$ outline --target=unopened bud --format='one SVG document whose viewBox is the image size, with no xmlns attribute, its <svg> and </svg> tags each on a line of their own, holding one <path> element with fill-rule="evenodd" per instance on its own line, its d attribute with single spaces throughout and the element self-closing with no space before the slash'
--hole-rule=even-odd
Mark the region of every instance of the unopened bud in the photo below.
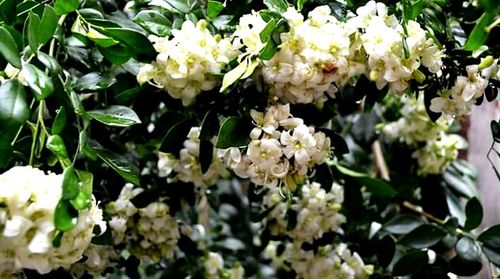
<svg viewBox="0 0 500 279">
<path fill-rule="evenodd" d="M 417 70 L 414 71 L 413 74 L 414 77 L 417 82 L 421 83 L 426 80 L 426 76 L 421 71 L 417 69 Z"/>
<path fill-rule="evenodd" d="M 479 65 L 479 69 L 481 70 L 489 67 L 493 64 L 494 60 L 493 56 L 489 55 L 490 56 L 485 57 L 481 62 Z"/>
</svg>

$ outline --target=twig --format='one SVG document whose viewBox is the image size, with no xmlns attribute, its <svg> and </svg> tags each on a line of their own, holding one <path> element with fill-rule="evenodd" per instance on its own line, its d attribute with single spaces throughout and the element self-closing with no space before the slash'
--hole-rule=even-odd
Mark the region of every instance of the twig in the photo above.
<svg viewBox="0 0 500 279">
<path fill-rule="evenodd" d="M 376 165 L 381 177 L 385 180 L 390 181 L 389 171 L 387 165 L 383 156 L 381 145 L 379 140 L 376 140 L 372 145 L 372 149 L 375 159 L 375 161 Z"/>
<path fill-rule="evenodd" d="M 425 212 L 422 207 L 415 205 L 407 201 L 404 201 L 403 204 L 404 207 L 411 210 L 416 213 L 418 213 L 430 220 L 431 220 L 441 225 L 445 225 L 445 221 L 432 215 L 432 214 Z M 464 233 L 461 229 L 457 228 L 456 231 L 457 234 L 464 234 Z"/>
</svg>

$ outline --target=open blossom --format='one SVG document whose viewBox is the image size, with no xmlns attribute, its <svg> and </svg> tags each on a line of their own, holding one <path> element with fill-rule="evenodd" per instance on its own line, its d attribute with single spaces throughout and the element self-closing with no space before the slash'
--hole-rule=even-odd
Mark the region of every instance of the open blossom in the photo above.
<svg viewBox="0 0 500 279">
<path fill-rule="evenodd" d="M 333 97 L 337 89 L 333 82 L 343 85 L 354 75 L 363 73 L 365 67 L 353 60 L 351 64 L 351 45 L 350 32 L 332 15 L 329 6 L 320 6 L 310 12 L 308 17 L 305 21 L 303 17 L 296 9 L 290 7 L 283 15 L 287 20 L 291 31 L 281 34 L 281 44 L 277 53 L 269 61 L 263 61 L 262 73 L 265 81 L 270 87 L 271 93 L 286 102 L 293 103 L 315 103 L 320 105 L 327 100 L 327 96 Z"/>
<path fill-rule="evenodd" d="M 430 110 L 439 113 L 443 113 L 448 116 L 457 116 L 464 115 L 470 112 L 472 106 L 477 100 L 483 96 L 488 85 L 490 79 L 498 79 L 499 73 L 498 59 L 494 59 L 491 57 L 482 58 L 482 62 L 478 65 L 470 65 L 466 67 L 467 76 L 458 76 L 455 81 L 455 83 L 450 89 L 445 89 L 441 92 L 439 97 L 433 98 L 431 101 Z"/>
<path fill-rule="evenodd" d="M 394 15 L 389 15 L 387 8 L 383 3 L 378 3 L 370 0 L 366 5 L 357 9 L 356 14 L 347 21 L 347 25 L 351 28 L 356 28 L 360 29 L 362 33 L 360 39 L 364 50 L 368 58 L 367 63 L 370 80 L 375 81 L 379 90 L 388 84 L 393 92 L 401 92 L 407 88 L 409 80 L 415 79 L 415 74 L 419 67 L 422 65 L 428 68 L 430 72 L 435 73 L 439 71 L 442 65 L 443 51 L 439 49 L 432 40 L 426 38 L 426 33 L 416 21 L 409 20 L 406 25 L 406 35 L 403 27 L 398 21 Z M 405 51 L 404 42 L 406 43 L 406 49 Z"/>
<path fill-rule="evenodd" d="M 227 166 L 242 178 L 250 178 L 253 183 L 271 188 L 283 183 L 289 187 L 294 188 L 296 184 L 303 181 L 312 166 L 322 164 L 331 155 L 331 148 L 330 139 L 321 132 L 315 132 L 314 128 L 304 125 L 302 119 L 292 117 L 289 105 L 274 105 L 267 108 L 265 112 L 251 111 L 255 126 L 250 135 L 252 139 L 247 148 L 241 151 L 234 148 L 218 151 L 218 156 L 224 159 Z"/>
<path fill-rule="evenodd" d="M 180 30 L 172 30 L 173 38 L 162 38 L 154 36 L 150 36 L 150 40 L 154 43 L 154 47 L 158 53 L 157 60 L 150 64 L 144 64 L 141 68 L 137 77 L 138 82 L 141 84 L 150 80 L 153 80 L 152 84 L 164 89 L 174 98 L 182 100 L 183 105 L 187 106 L 193 103 L 195 98 L 200 92 L 211 90 L 217 86 L 220 82 L 214 75 L 221 73 L 226 64 L 232 59 L 238 55 L 238 52 L 233 46 L 227 38 L 222 38 L 212 35 L 207 28 L 207 23 L 201 19 L 195 26 L 191 21 L 185 21 Z"/>
<path fill-rule="evenodd" d="M 222 161 L 219 157 L 217 149 L 214 148 L 212 161 L 208 169 L 205 173 L 202 172 L 200 160 L 200 127 L 193 127 L 189 132 L 181 150 L 179 158 L 175 158 L 174 154 L 164 153 L 159 153 L 158 169 L 161 177 L 172 175 L 173 174 L 175 176 L 168 179 L 173 180 L 177 179 L 184 182 L 192 182 L 198 187 L 206 187 L 214 185 L 220 177 L 225 175 L 226 170 Z"/>
<path fill-rule="evenodd" d="M 373 271 L 373 265 L 365 265 L 362 259 L 357 253 L 353 253 L 348 249 L 346 244 L 342 243 L 335 245 L 328 245 L 320 247 L 316 253 L 312 250 L 306 250 L 302 249 L 301 245 L 296 243 L 289 243 L 286 247 L 284 254 L 286 261 L 290 263 L 291 268 L 297 273 L 297 278 L 309 279 L 320 278 L 327 278 L 336 279 L 340 278 L 359 279 L 369 278 Z"/>
<path fill-rule="evenodd" d="M 51 173 L 47 174 L 40 170 L 29 166 L 15 167 L 0 175 L 0 212 L 0 277 L 7 276 L 24 268 L 33 269 L 40 273 L 44 274 L 61 267 L 68 268 L 74 263 L 80 260 L 94 235 L 93 230 L 96 224 L 104 231 L 106 227 L 102 219 L 102 212 L 97 206 L 95 200 L 91 201 L 89 207 L 79 212 L 78 222 L 75 228 L 63 234 L 60 247 L 53 247 L 52 242 L 57 233 L 55 228 L 54 219 L 55 208 L 62 194 L 62 184 L 63 176 Z"/>
<path fill-rule="evenodd" d="M 177 242 L 180 237 L 179 227 L 175 218 L 170 215 L 169 206 L 163 202 L 152 202 L 144 208 L 136 208 L 130 200 L 143 191 L 140 188 L 134 189 L 132 184 L 127 184 L 123 188 L 117 200 L 112 202 L 107 205 L 107 212 L 111 217 L 110 226 L 112 230 L 115 245 L 125 243 L 132 254 L 141 259 L 155 262 L 159 262 L 162 258 L 172 258 L 177 247 Z"/>
<path fill-rule="evenodd" d="M 209 252 L 205 260 L 204 264 L 205 274 L 205 278 L 210 279 L 220 279 L 224 278 L 231 279 L 244 279 L 244 270 L 242 266 L 238 264 L 229 269 L 224 267 L 224 260 L 220 254 L 213 252 Z"/>
<path fill-rule="evenodd" d="M 253 11 L 251 14 L 243 15 L 240 19 L 235 31 L 232 36 L 233 36 L 234 44 L 238 46 L 239 48 L 244 47 L 245 49 L 244 53 L 248 53 L 252 55 L 258 55 L 265 45 L 260 38 L 260 33 L 263 31 L 267 24 L 261 17 L 257 12 Z"/>
<path fill-rule="evenodd" d="M 310 242 L 321 237 L 324 233 L 337 231 L 341 224 L 345 222 L 345 217 L 339 213 L 343 199 L 343 190 L 339 185 L 333 184 L 331 190 L 327 193 L 318 182 L 303 184 L 300 189 L 301 195 L 294 196 L 290 203 L 281 195 L 277 189 L 271 190 L 265 198 L 265 203 L 267 208 L 273 208 L 267 218 L 274 221 L 271 226 L 271 233 L 275 235 L 286 235 L 292 238 L 294 242 L 300 243 L 305 242 Z M 290 210 L 295 212 L 297 217 L 297 223 L 294 228 L 289 229 L 288 222 L 286 217 Z"/>
</svg>

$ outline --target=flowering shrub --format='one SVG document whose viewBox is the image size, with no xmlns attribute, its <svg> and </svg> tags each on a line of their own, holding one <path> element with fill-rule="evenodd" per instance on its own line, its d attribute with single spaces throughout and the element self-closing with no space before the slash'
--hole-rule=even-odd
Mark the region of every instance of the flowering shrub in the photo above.
<svg viewBox="0 0 500 279">
<path fill-rule="evenodd" d="M 385 1 L 268 0 L 222 1 L 215 0 L 77 1 L 0 1 L 0 278 L 236 278 L 443 278 L 475 275 L 484 267 L 494 276 L 500 266 L 500 224 L 481 229 L 483 210 L 475 184 L 477 173 L 458 153 L 467 149 L 467 141 L 460 136 L 460 119 L 470 113 L 472 106 L 497 99 L 500 73 L 498 65 L 498 2 L 493 0 L 470 1 L 424 0 Z M 490 128 L 494 143 L 500 142 L 500 122 L 492 119 Z"/>
</svg>

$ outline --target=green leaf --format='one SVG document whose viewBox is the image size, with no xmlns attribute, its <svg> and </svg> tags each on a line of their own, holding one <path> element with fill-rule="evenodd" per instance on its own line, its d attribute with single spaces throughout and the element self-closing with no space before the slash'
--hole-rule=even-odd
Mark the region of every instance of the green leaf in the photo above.
<svg viewBox="0 0 500 279">
<path fill-rule="evenodd" d="M 108 228 L 105 232 L 100 235 L 97 235 L 92 238 L 91 243 L 97 245 L 108 245 L 112 246 L 113 244 L 112 230 L 110 228 L 108 223 L 106 227 Z"/>
<path fill-rule="evenodd" d="M 101 160 L 114 170 L 128 182 L 133 183 L 131 184 L 139 185 L 139 172 L 138 168 L 131 164 L 131 162 L 123 156 L 121 156 L 108 150 L 104 148 L 98 143 L 87 139 L 88 147 L 90 147 Z"/>
<path fill-rule="evenodd" d="M 4 168 L 8 166 L 10 163 L 12 159 L 13 155 L 13 149 L 10 140 L 2 135 L 1 137 L 0 135 L 0 168 Z"/>
<path fill-rule="evenodd" d="M 106 48 L 98 46 L 98 49 L 101 54 L 108 60 L 112 63 L 116 65 L 120 65 L 123 64 L 128 61 L 132 57 L 128 49 L 127 48 L 120 45 L 113 45 L 115 46 L 108 47 Z"/>
<path fill-rule="evenodd" d="M 28 38 L 29 44 L 33 52 L 37 52 L 39 47 L 47 42 L 53 35 L 57 27 L 57 22 L 58 18 L 53 9 L 53 8 L 48 5 L 44 5 L 44 10 L 41 19 L 36 13 L 30 12 L 27 29 L 28 31 Z"/>
<path fill-rule="evenodd" d="M 76 196 L 70 200 L 71 205 L 77 210 L 82 210 L 88 208 L 90 205 L 90 195 L 86 193 L 83 191 L 79 191 L 77 195 L 78 196 Z"/>
<path fill-rule="evenodd" d="M 262 43 L 266 43 L 272 39 L 271 36 L 276 26 L 276 21 L 273 17 L 266 25 L 262 31 L 260 32 L 259 36 Z"/>
<path fill-rule="evenodd" d="M 108 77 L 104 76 L 99 73 L 95 72 L 94 72 L 87 74 L 82 77 L 78 79 L 77 83 L 73 86 L 76 91 L 93 91 L 102 90 L 108 88 L 114 84 L 116 83 L 116 79 L 112 77 Z"/>
<path fill-rule="evenodd" d="M 74 11 L 77 10 L 80 1 L 78 0 L 56 0 L 54 5 L 54 9 L 57 14 L 60 15 L 66 14 Z"/>
<path fill-rule="evenodd" d="M 498 121 L 492 120 L 490 123 L 491 130 L 493 138 L 495 142 L 500 143 L 500 121 Z"/>
<path fill-rule="evenodd" d="M 413 274 L 418 272 L 422 270 L 427 266 L 428 262 L 428 257 L 426 251 L 414 251 L 402 256 L 394 265 L 392 275 L 397 276 L 403 276 Z"/>
<path fill-rule="evenodd" d="M 386 235 L 378 242 L 377 247 L 377 259 L 381 266 L 383 267 L 387 267 L 392 261 L 395 255 L 396 249 L 395 241 L 393 239 L 390 235 Z"/>
<path fill-rule="evenodd" d="M 389 198 L 390 197 L 394 197 L 397 193 L 391 185 L 380 179 L 376 179 L 372 178 L 366 174 L 361 173 L 351 170 L 346 167 L 339 164 L 335 164 L 335 166 L 339 172 L 347 176 L 351 177 L 359 183 L 366 187 L 372 194 L 376 196 Z"/>
<path fill-rule="evenodd" d="M 450 191 L 447 189 L 445 189 L 445 192 L 447 204 L 449 211 L 451 215 L 452 216 L 457 218 L 459 222 L 459 224 L 463 226 L 465 223 L 465 219 L 466 219 L 465 215 L 465 211 L 458 197 Z"/>
<path fill-rule="evenodd" d="M 134 55 L 140 58 L 152 58 L 156 57 L 156 51 L 147 37 L 141 33 L 135 30 L 126 28 L 114 27 L 107 28 L 99 27 L 95 26 L 94 28 L 105 35 L 109 36 L 118 41 L 125 46 L 127 46 Z"/>
<path fill-rule="evenodd" d="M 240 147 L 247 146 L 250 141 L 249 134 L 252 128 L 252 124 L 251 121 L 245 118 L 237 117 L 230 117 L 225 119 L 221 126 L 219 130 L 217 144 L 216 142 L 216 147 L 222 149 L 226 149 L 230 147 Z"/>
<path fill-rule="evenodd" d="M 486 28 L 494 21 L 495 17 L 495 13 L 491 13 L 485 12 L 479 19 L 468 38 L 463 48 L 466 50 L 472 51 L 477 49 L 487 41 L 488 35 Z"/>
<path fill-rule="evenodd" d="M 73 166 L 66 167 L 63 173 L 62 195 L 62 199 L 69 200 L 74 198 L 79 194 L 80 190 L 80 182 L 78 177 Z"/>
<path fill-rule="evenodd" d="M 399 214 L 387 222 L 383 225 L 383 229 L 388 232 L 395 234 L 406 234 L 415 229 L 423 224 L 422 219 L 416 216 L 407 214 Z"/>
<path fill-rule="evenodd" d="M 419 16 L 423 9 L 425 4 L 425 0 L 413 0 L 412 3 L 412 10 L 411 19 L 414 20 Z"/>
<path fill-rule="evenodd" d="M 6 131 L 11 130 L 15 133 L 18 128 L 28 120 L 30 112 L 28 106 L 26 102 L 26 94 L 22 85 L 15 79 L 4 82 L 0 87 L 0 125 L 2 133 L 5 135 Z"/>
<path fill-rule="evenodd" d="M 9 31 L 3 26 L 0 26 L 0 54 L 11 64 L 15 67 L 19 69 L 22 67 L 20 56 L 16 43 L 13 37 Z"/>
<path fill-rule="evenodd" d="M 266 45 L 259 54 L 259 58 L 263 59 L 264 60 L 270 60 L 278 50 L 277 44 L 272 39 L 268 41 Z"/>
<path fill-rule="evenodd" d="M 483 246 L 482 249 L 483 252 L 488 259 L 494 264 L 498 267 L 500 268 L 500 249 L 493 249 L 489 247 L 485 246 Z"/>
<path fill-rule="evenodd" d="M 281 13 L 286 12 L 286 11 L 288 7 L 288 3 L 284 0 L 264 0 L 264 4 L 272 11 L 278 12 Z"/>
<path fill-rule="evenodd" d="M 468 198 L 472 198 L 478 195 L 478 192 L 476 187 L 474 183 L 468 181 L 462 177 L 456 174 L 454 174 L 450 172 L 445 172 L 443 175 L 443 179 L 446 183 L 448 185 L 462 195 Z"/>
<path fill-rule="evenodd" d="M 159 36 L 165 37 L 170 35 L 172 27 L 172 22 L 167 18 L 160 13 L 156 11 L 152 10 L 144 10 L 146 11 L 141 11 L 131 20 L 138 24 L 146 30 Z"/>
<path fill-rule="evenodd" d="M 125 127 L 141 123 L 141 121 L 135 112 L 131 109 L 124 106 L 114 105 L 104 109 L 88 111 L 88 115 L 94 119 L 102 123 L 110 126 Z"/>
<path fill-rule="evenodd" d="M 219 14 L 224 8 L 224 4 L 220 2 L 212 0 L 209 0 L 207 4 L 207 11 L 208 17 L 213 18 L 214 18 L 219 15 Z"/>
<path fill-rule="evenodd" d="M 469 237 L 467 236 L 463 236 L 456 244 L 455 248 L 456 248 L 457 255 L 461 258 L 468 261 L 480 261 L 481 255 L 481 249 L 478 243 Z"/>
<path fill-rule="evenodd" d="M 62 106 L 55 112 L 57 112 L 56 116 L 52 125 L 51 132 L 53 135 L 58 134 L 60 134 L 63 130 L 66 124 L 66 117 L 67 119 L 66 109 Z"/>
<path fill-rule="evenodd" d="M 213 154 L 214 150 L 213 145 L 210 141 L 202 139 L 200 141 L 199 153 L 199 157 L 202 174 L 205 174 L 208 170 L 212 162 L 213 158 Z"/>
<path fill-rule="evenodd" d="M 418 249 L 426 248 L 432 246 L 436 244 L 448 234 L 442 229 L 434 225 L 429 224 L 425 224 L 420 226 L 413 230 L 405 236 L 399 241 L 399 244 L 412 247 Z"/>
<path fill-rule="evenodd" d="M 62 69 L 59 63 L 56 59 L 49 55 L 42 52 L 38 52 L 37 55 L 37 59 L 53 74 L 61 73 Z"/>
<path fill-rule="evenodd" d="M 400 2 L 402 2 L 403 12 L 403 18 L 405 22 L 405 23 L 412 19 L 413 19 L 412 16 L 413 15 L 412 6 L 411 0 L 404 0 Z"/>
<path fill-rule="evenodd" d="M 248 59 L 245 59 L 236 67 L 230 71 L 225 74 L 223 80 L 222 85 L 220 89 L 220 92 L 222 92 L 228 88 L 228 87 L 236 82 L 246 73 L 248 65 Z"/>
<path fill-rule="evenodd" d="M 63 140 L 59 135 L 52 135 L 48 137 L 46 145 L 47 149 L 48 149 L 56 156 L 63 166 L 69 166 L 71 165 L 71 161 L 69 160 L 67 150 Z"/>
<path fill-rule="evenodd" d="M 210 111 L 206 113 L 202 122 L 201 126 L 200 135 L 200 139 L 206 140 L 209 141 L 215 136 L 217 136 L 220 126 L 217 114 L 215 111 L 211 110 Z"/>
<path fill-rule="evenodd" d="M 190 12 L 190 8 L 185 0 L 153 0 L 148 4 L 151 5 L 159 6 L 166 9 L 171 12 L 181 14 L 186 14 Z"/>
<path fill-rule="evenodd" d="M 73 208 L 69 201 L 61 199 L 58 203 L 55 209 L 54 218 L 55 229 L 65 232 L 72 230 L 77 225 L 78 221 L 78 211 Z"/>
<path fill-rule="evenodd" d="M 296 6 L 298 11 L 302 11 L 303 7 L 306 2 L 308 2 L 308 0 L 296 0 L 295 3 L 296 1 Z"/>
<path fill-rule="evenodd" d="M 180 121 L 171 127 L 167 132 L 165 136 L 162 141 L 162 143 L 159 150 L 162 152 L 175 154 L 177 156 L 182 148 L 184 142 L 188 133 L 194 125 L 195 125 L 191 119 L 186 119 L 181 121 Z"/>
<path fill-rule="evenodd" d="M 42 100 L 52 94 L 54 90 L 54 86 L 51 79 L 42 71 L 36 67 L 30 64 L 24 64 L 22 70 L 24 75 L 27 83 L 34 93 L 37 100 Z"/>
<path fill-rule="evenodd" d="M 464 226 L 464 230 L 468 231 L 472 230 L 476 228 L 481 224 L 483 217 L 483 209 L 481 204 L 479 200 L 475 197 L 474 197 L 467 202 L 465 210 L 466 218 L 465 224 Z"/>
<path fill-rule="evenodd" d="M 494 249 L 500 250 L 500 223 L 489 228 L 485 231 L 479 235 L 478 240 L 483 243 L 484 246 L 487 246 Z"/>
<path fill-rule="evenodd" d="M 4 21 L 6 24 L 11 25 L 15 22 L 16 18 L 16 6 L 18 2 L 18 0 L 2 0 L 4 1 L 0 1 L 0 21 Z"/>
</svg>

